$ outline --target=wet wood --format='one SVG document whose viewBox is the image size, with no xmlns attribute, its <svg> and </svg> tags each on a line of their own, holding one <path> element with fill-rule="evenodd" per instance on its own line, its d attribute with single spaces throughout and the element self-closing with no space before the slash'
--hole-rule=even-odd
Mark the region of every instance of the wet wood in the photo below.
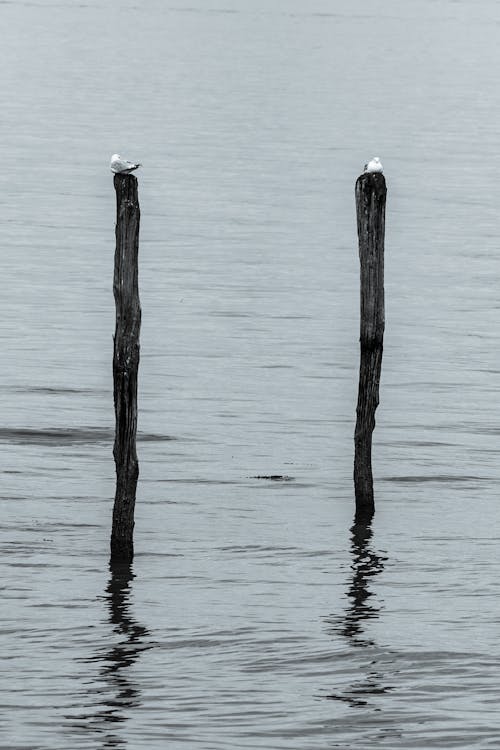
<svg viewBox="0 0 500 750">
<path fill-rule="evenodd" d="M 358 178 L 355 189 L 360 266 L 360 360 L 359 383 L 355 437 L 354 478 L 356 505 L 356 521 L 368 521 L 375 512 L 372 465 L 372 437 L 375 426 L 375 412 L 379 402 L 379 387 L 381 371 L 385 322 L 384 305 L 384 252 L 386 185 L 384 176 L 380 173 L 365 173 Z"/>
<path fill-rule="evenodd" d="M 116 466 L 116 487 L 111 536 L 111 561 L 131 562 L 133 556 L 133 541 L 134 515 L 139 468 L 136 450 L 137 412 L 137 386 L 139 359 L 139 339 L 141 319 L 141 312 L 138 288 L 138 258 L 140 213 L 137 178 L 129 174 L 115 174 L 114 181 L 117 204 L 115 261 L 114 268 L 114 294 L 116 309 L 116 324 L 114 340 L 113 372 L 115 417 L 115 439 L 113 452 Z"/>
</svg>

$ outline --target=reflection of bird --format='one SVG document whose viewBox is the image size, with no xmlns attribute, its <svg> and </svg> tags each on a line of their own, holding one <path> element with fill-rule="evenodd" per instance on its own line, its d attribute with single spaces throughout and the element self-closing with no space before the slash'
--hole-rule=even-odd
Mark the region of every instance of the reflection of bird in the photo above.
<svg viewBox="0 0 500 750">
<path fill-rule="evenodd" d="M 383 168 L 382 164 L 380 161 L 379 157 L 375 157 L 364 165 L 364 173 L 383 173 Z"/>
<path fill-rule="evenodd" d="M 110 168 L 113 173 L 129 174 L 136 169 L 142 165 L 139 163 L 134 163 L 124 159 L 118 154 L 113 154 L 111 158 L 110 164 Z"/>
</svg>

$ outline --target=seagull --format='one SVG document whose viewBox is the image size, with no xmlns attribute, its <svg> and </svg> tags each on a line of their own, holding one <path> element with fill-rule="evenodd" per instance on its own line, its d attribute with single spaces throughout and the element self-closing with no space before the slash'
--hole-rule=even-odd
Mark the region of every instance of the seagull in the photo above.
<svg viewBox="0 0 500 750">
<path fill-rule="evenodd" d="M 110 164 L 110 168 L 113 173 L 117 174 L 119 173 L 124 174 L 128 174 L 137 169 L 142 164 L 138 163 L 134 163 L 124 159 L 118 154 L 113 154 L 111 158 Z"/>
<path fill-rule="evenodd" d="M 373 157 L 369 162 L 364 165 L 364 173 L 383 173 L 383 167 L 380 161 L 379 157 Z"/>
</svg>

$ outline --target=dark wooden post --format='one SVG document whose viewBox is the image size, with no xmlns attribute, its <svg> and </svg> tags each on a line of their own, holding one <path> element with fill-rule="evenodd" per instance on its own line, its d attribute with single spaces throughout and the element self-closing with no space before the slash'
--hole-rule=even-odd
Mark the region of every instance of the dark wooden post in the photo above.
<svg viewBox="0 0 500 750">
<path fill-rule="evenodd" d="M 382 173 L 364 173 L 358 177 L 355 188 L 360 265 L 360 370 L 355 437 L 354 480 L 356 504 L 356 521 L 365 521 L 371 518 L 375 512 L 371 455 L 372 445 L 372 435 L 375 425 L 375 412 L 379 402 L 379 386 L 382 360 L 384 327 L 384 250 L 386 183 Z"/>
<path fill-rule="evenodd" d="M 114 384 L 114 400 L 116 424 L 114 448 L 113 452 L 116 466 L 116 487 L 111 538 L 111 561 L 131 562 L 133 556 L 133 536 L 136 490 L 139 471 L 136 449 L 137 409 L 137 380 L 139 360 L 139 338 L 141 319 L 141 312 L 138 289 L 138 259 L 140 212 L 136 177 L 130 174 L 115 174 L 114 179 L 117 200 L 116 243 L 113 286 L 116 308 L 116 324 L 114 340 L 113 374 Z"/>
</svg>

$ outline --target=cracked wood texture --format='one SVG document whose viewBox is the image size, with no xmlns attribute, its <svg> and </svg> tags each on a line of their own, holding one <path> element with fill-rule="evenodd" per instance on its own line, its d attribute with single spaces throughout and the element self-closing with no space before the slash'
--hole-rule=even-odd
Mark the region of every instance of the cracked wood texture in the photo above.
<svg viewBox="0 0 500 750">
<path fill-rule="evenodd" d="M 357 180 L 355 189 L 360 266 L 360 360 L 359 383 L 355 437 L 354 478 L 357 522 L 369 521 L 375 512 L 372 467 L 372 436 L 375 425 L 375 412 L 379 402 L 379 388 L 383 349 L 383 339 L 385 323 L 384 306 L 384 250 L 386 187 L 385 179 L 382 173 L 364 173 Z"/>
<path fill-rule="evenodd" d="M 116 467 L 116 487 L 111 536 L 111 561 L 131 562 L 133 556 L 133 542 L 134 514 L 139 468 L 136 449 L 137 413 L 137 389 L 139 358 L 139 339 L 141 319 L 141 312 L 138 288 L 138 258 L 140 213 L 137 178 L 130 174 L 115 174 L 114 181 L 117 202 L 116 241 L 113 288 L 116 307 L 116 324 L 114 340 L 113 372 L 116 427 L 113 453 Z"/>
</svg>

